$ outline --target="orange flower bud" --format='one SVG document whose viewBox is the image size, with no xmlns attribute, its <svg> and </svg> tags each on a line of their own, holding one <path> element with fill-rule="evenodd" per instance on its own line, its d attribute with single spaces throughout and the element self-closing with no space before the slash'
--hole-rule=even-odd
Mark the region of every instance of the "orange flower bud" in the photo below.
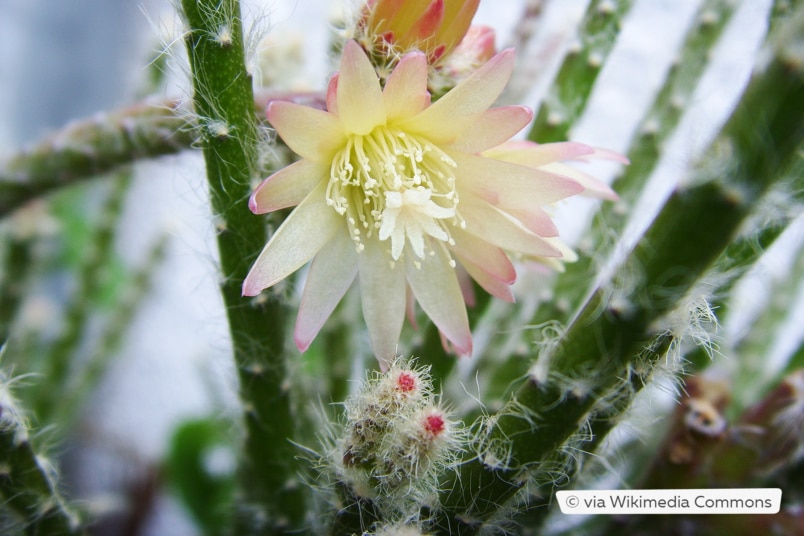
<svg viewBox="0 0 804 536">
<path fill-rule="evenodd" d="M 369 0 L 364 9 L 358 24 L 359 39 L 365 48 L 373 55 L 400 55 L 413 50 L 419 50 L 425 53 L 430 64 L 434 65 L 451 52 L 461 41 L 468 30 L 472 19 L 478 7 L 479 0 Z"/>
</svg>

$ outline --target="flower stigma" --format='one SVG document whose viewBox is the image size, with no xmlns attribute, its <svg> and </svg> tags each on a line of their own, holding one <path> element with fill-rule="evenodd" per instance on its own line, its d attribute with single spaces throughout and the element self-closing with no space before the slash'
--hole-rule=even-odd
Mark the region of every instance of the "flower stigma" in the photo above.
<svg viewBox="0 0 804 536">
<path fill-rule="evenodd" d="M 407 133 L 395 127 L 377 126 L 368 135 L 350 135 L 342 149 L 333 157 L 330 176 L 326 191 L 326 203 L 346 219 L 350 235 L 359 252 L 363 250 L 363 239 L 372 237 L 375 231 L 382 242 L 390 239 L 392 261 L 398 261 L 407 242 L 418 259 L 425 257 L 425 235 L 454 246 L 448 225 L 462 225 L 457 209 L 458 203 L 455 175 L 457 164 L 443 151 L 423 137 Z"/>
</svg>

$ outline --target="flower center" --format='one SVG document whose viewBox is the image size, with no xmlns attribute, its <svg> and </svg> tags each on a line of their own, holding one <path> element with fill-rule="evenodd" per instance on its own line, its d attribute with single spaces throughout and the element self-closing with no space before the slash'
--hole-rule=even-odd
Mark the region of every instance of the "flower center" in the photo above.
<svg viewBox="0 0 804 536">
<path fill-rule="evenodd" d="M 455 188 L 455 162 L 440 149 L 425 139 L 394 128 L 380 126 L 367 135 L 353 135 L 335 156 L 331 166 L 331 174 L 326 193 L 327 203 L 346 218 L 350 233 L 359 251 L 363 249 L 363 240 L 377 234 L 381 241 L 390 239 L 393 261 L 399 260 L 405 244 L 409 243 L 415 255 L 420 259 L 424 259 L 427 236 L 452 244 L 448 226 L 460 223 L 457 211 L 458 197 Z"/>
</svg>

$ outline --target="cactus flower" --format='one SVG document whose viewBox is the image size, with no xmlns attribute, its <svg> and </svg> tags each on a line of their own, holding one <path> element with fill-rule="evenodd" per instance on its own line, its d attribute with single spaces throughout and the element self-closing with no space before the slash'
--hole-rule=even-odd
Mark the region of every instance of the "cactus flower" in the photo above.
<svg viewBox="0 0 804 536">
<path fill-rule="evenodd" d="M 375 51 L 387 57 L 400 57 L 407 52 L 417 50 L 425 52 L 429 64 L 434 64 L 450 53 L 462 40 L 468 29 L 479 4 L 479 0 L 368 0 L 357 26 L 359 39 L 366 50 Z"/>
<path fill-rule="evenodd" d="M 366 53 L 352 40 L 345 47 L 339 72 L 329 82 L 326 111 L 283 101 L 270 102 L 266 116 L 283 140 L 302 159 L 265 179 L 254 192 L 248 205 L 256 215 L 296 206 L 259 255 L 243 283 L 243 294 L 251 297 L 281 281 L 311 260 L 295 328 L 295 343 L 304 352 L 358 274 L 364 315 L 373 349 L 383 368 L 394 359 L 406 312 L 417 302 L 458 354 L 470 355 L 472 344 L 462 288 L 469 275 L 493 295 L 512 302 L 510 286 L 517 276 L 509 255 L 532 260 L 558 259 L 572 253 L 558 241 L 556 228 L 542 207 L 586 190 L 578 179 L 543 168 L 564 159 L 595 155 L 595 150 L 581 144 L 568 143 L 506 148 L 503 144 L 532 120 L 532 111 L 522 106 L 490 107 L 511 76 L 514 60 L 512 49 L 499 53 L 433 104 L 427 91 L 427 59 L 420 51 L 405 55 L 382 86 Z"/>
</svg>

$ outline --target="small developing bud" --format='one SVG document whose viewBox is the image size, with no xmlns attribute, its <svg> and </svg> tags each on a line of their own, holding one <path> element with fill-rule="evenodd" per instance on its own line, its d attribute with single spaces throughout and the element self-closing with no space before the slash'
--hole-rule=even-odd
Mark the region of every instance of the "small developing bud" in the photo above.
<svg viewBox="0 0 804 536">
<path fill-rule="evenodd" d="M 408 371 L 402 371 L 397 378 L 396 382 L 397 384 L 397 389 L 402 392 L 408 393 L 414 391 L 416 388 L 417 383 L 416 378 L 413 374 Z"/>
<path fill-rule="evenodd" d="M 437 409 L 425 417 L 423 424 L 424 429 L 428 436 L 435 438 L 441 435 L 444 431 L 446 426 L 444 417 Z"/>
<path fill-rule="evenodd" d="M 405 360 L 393 363 L 387 372 L 368 379 L 361 391 L 346 401 L 346 421 L 344 431 L 332 459 L 340 480 L 347 485 L 356 497 L 373 500 L 377 506 L 392 512 L 403 512 L 411 501 L 420 501 L 436 495 L 439 473 L 452 464 L 460 450 L 458 424 L 450 421 L 446 412 L 438 405 L 427 369 L 411 367 Z"/>
</svg>

